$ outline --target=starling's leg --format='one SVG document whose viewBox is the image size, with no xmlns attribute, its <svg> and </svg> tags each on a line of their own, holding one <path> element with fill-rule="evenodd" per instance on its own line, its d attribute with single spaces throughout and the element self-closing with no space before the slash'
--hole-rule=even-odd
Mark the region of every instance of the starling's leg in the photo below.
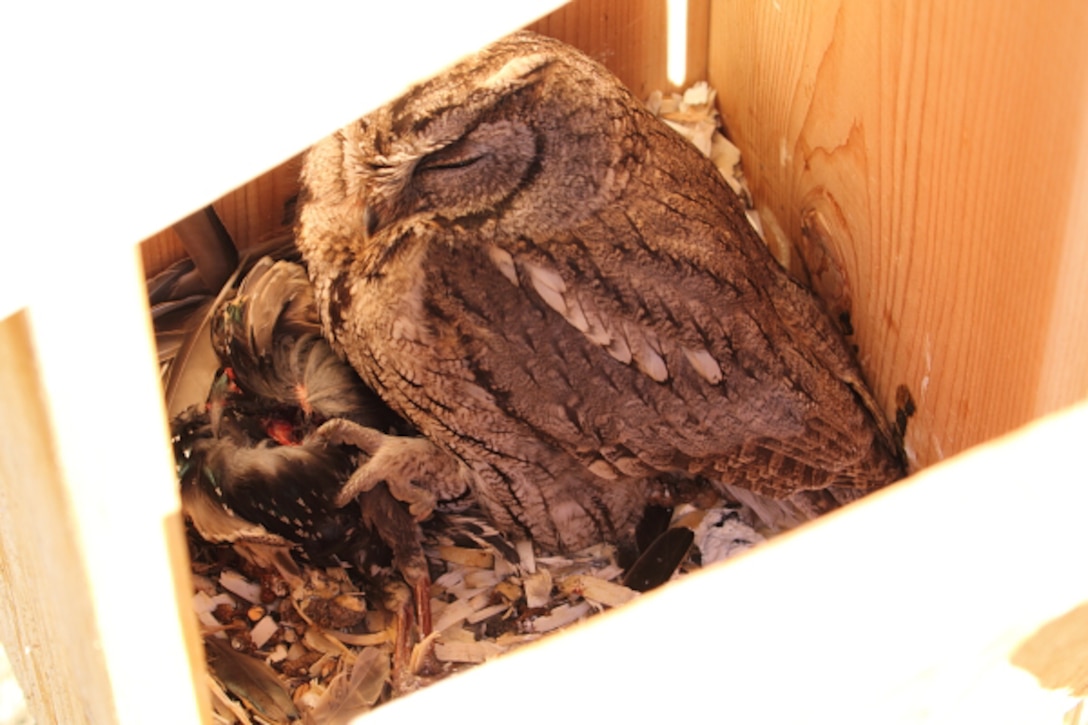
<svg viewBox="0 0 1088 725">
<path fill-rule="evenodd" d="M 432 616 L 430 598 L 430 590 L 431 582 L 428 574 L 424 574 L 415 581 L 413 585 L 413 594 L 415 599 L 417 618 L 418 619 L 421 638 L 427 637 L 432 632 Z"/>
<path fill-rule="evenodd" d="M 392 681 L 394 690 L 398 693 L 411 689 L 411 676 L 410 663 L 413 639 L 412 635 L 413 625 L 413 617 L 409 593 L 403 582 L 395 581 L 386 585 L 385 590 L 386 594 L 385 601 L 386 609 L 393 612 L 395 617 L 395 637 L 392 662 Z"/>
<path fill-rule="evenodd" d="M 430 606 L 430 583 L 429 571 L 422 545 L 422 534 L 418 522 L 411 517 L 400 502 L 392 496 L 385 485 L 377 485 L 370 490 L 362 492 L 358 498 L 364 521 L 391 548 L 393 555 L 393 564 L 410 586 L 415 599 L 415 608 L 421 638 L 430 634 L 432 624 Z"/>
<path fill-rule="evenodd" d="M 343 419 L 333 419 L 322 425 L 314 434 L 334 444 L 347 444 L 355 447 L 369 456 L 369 460 L 362 464 L 343 487 L 336 500 L 338 506 L 345 505 L 361 493 L 372 489 L 383 480 L 395 498 L 409 505 L 409 510 L 418 521 L 430 515 L 437 500 L 451 500 L 462 498 L 469 489 L 470 471 L 465 465 L 424 438 L 386 435 L 377 430 Z"/>
</svg>

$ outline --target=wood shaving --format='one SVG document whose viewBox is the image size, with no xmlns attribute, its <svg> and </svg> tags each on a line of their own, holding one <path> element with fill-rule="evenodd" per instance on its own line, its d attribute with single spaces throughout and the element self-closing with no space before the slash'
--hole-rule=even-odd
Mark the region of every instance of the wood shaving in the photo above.
<svg viewBox="0 0 1088 725">
<path fill-rule="evenodd" d="M 251 582 L 237 572 L 232 570 L 225 570 L 220 574 L 219 583 L 222 588 L 234 594 L 251 603 L 257 603 L 261 601 L 261 590 L 260 586 Z"/>
<path fill-rule="evenodd" d="M 559 589 L 566 594 L 573 596 L 580 596 L 592 602 L 609 607 L 614 607 L 623 605 L 637 597 L 639 593 L 632 590 L 625 586 L 593 576 L 585 575 L 574 575 L 563 579 L 559 583 Z"/>
</svg>

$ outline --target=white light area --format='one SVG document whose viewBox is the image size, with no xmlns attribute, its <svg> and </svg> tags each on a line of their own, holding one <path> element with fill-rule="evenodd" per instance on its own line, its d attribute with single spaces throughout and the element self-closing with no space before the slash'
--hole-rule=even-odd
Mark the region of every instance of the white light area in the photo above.
<svg viewBox="0 0 1088 725">
<path fill-rule="evenodd" d="M 676 86 L 681 86 L 685 83 L 687 74 L 687 36 L 688 0 L 667 0 L 667 77 L 669 82 Z"/>
<path fill-rule="evenodd" d="M 0 148 L 5 167 L 0 192 L 8 213 L 0 240 L 0 318 L 30 302 L 44 287 L 48 269 L 65 257 L 59 248 L 86 244 L 89 228 L 106 244 L 133 245 L 305 149 L 308 145 L 469 53 L 555 9 L 562 0 L 487 1 L 426 4 L 425 10 L 415 3 L 313 2 L 297 6 L 237 2 L 133 3 L 126 0 L 107 0 L 91 4 L 44 2 L 6 3 L 0 7 L 0 64 L 9 71 L 0 76 L 0 94 L 5 110 Z"/>
</svg>

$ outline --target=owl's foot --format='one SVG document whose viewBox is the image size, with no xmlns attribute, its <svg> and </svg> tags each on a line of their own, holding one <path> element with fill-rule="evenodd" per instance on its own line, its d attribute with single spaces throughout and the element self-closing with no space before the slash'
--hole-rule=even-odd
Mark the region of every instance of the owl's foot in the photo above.
<svg viewBox="0 0 1088 725">
<path fill-rule="evenodd" d="M 461 462 L 438 448 L 426 438 L 388 435 L 345 419 L 333 419 L 324 424 L 314 433 L 330 443 L 351 445 L 366 453 L 369 459 L 359 467 L 345 484 L 335 499 L 335 504 L 341 507 L 346 505 L 361 493 L 372 490 L 378 483 L 384 481 L 395 498 L 408 506 L 410 514 L 418 521 L 427 518 L 432 512 L 438 500 L 451 500 L 463 497 L 468 491 L 469 471 Z"/>
</svg>

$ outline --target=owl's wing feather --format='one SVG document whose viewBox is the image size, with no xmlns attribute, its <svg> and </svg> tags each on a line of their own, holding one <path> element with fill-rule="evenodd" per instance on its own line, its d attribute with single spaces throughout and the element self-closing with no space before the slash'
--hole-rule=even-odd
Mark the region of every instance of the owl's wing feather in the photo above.
<svg viewBox="0 0 1088 725">
<path fill-rule="evenodd" d="M 497 387 L 533 393 L 510 398 L 511 414 L 574 455 L 598 475 L 632 475 L 679 469 L 734 480 L 752 490 L 768 493 L 795 488 L 821 488 L 837 481 L 884 481 L 887 471 L 877 462 L 888 456 L 874 436 L 872 423 L 854 396 L 856 373 L 844 344 L 806 292 L 767 266 L 763 255 L 744 249 L 754 241 L 709 235 L 701 241 L 710 251 L 706 254 L 671 254 L 675 239 L 661 240 L 658 222 L 642 225 L 623 214 L 603 212 L 569 237 L 485 251 L 495 277 L 489 299 L 468 305 L 473 308 L 511 311 L 532 302 L 545 318 L 511 319 L 499 329 L 524 326 L 522 335 L 487 336 L 488 351 L 474 356 Z M 443 282 L 465 300 L 475 293 L 449 277 Z M 571 379 L 561 385 L 546 371 L 564 370 Z M 588 341 L 601 354 L 590 356 L 578 349 Z M 518 367 L 491 362 L 529 360 Z M 807 344 L 791 344 L 799 333 Z"/>
</svg>

